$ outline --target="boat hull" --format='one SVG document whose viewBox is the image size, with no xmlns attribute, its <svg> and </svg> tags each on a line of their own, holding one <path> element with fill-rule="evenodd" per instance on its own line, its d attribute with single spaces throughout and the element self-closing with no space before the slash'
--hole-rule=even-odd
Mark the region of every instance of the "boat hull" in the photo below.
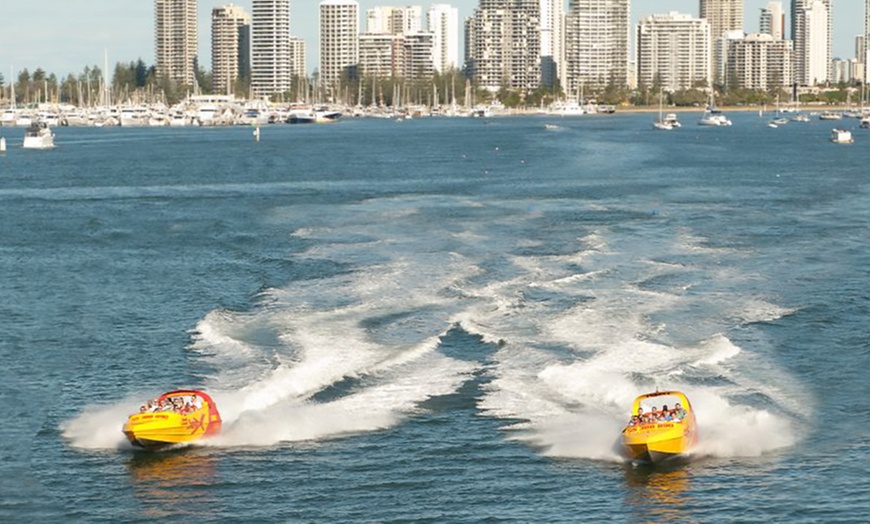
<svg viewBox="0 0 870 524">
<path fill-rule="evenodd" d="M 670 422 L 629 427 L 624 430 L 622 437 L 622 444 L 625 457 L 632 461 L 645 462 L 656 464 L 685 458 L 696 443 L 696 434 L 693 423 L 687 422 Z"/>
<path fill-rule="evenodd" d="M 135 446 L 147 449 L 158 449 L 175 445 L 194 442 L 219 433 L 222 423 L 218 410 L 211 397 L 200 391 L 188 391 L 181 390 L 163 394 L 157 401 L 179 397 L 189 398 L 196 394 L 201 400 L 201 407 L 184 412 L 168 411 L 140 412 L 129 417 L 122 430 L 129 441 Z"/>
</svg>

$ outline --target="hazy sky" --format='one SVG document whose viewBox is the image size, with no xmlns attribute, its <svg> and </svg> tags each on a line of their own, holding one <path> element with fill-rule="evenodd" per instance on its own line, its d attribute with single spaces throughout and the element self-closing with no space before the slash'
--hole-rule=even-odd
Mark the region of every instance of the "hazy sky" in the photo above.
<svg viewBox="0 0 870 524">
<path fill-rule="evenodd" d="M 0 7 L 0 72 L 8 79 L 11 67 L 16 74 L 25 67 L 32 71 L 38 67 L 61 76 L 80 72 L 87 65 L 103 65 L 106 51 L 110 69 L 119 61 L 128 62 L 141 58 L 149 65 L 154 62 L 153 17 L 153 0 L 1 0 Z M 854 37 L 863 33 L 863 0 L 835 0 L 833 53 L 835 57 L 851 58 L 854 54 Z M 308 47 L 308 69 L 313 70 L 317 65 L 317 10 L 320 0 L 291 0 L 291 32 L 305 40 Z M 632 0 L 632 19 L 635 23 L 643 15 L 673 11 L 698 15 L 699 0 Z M 198 0 L 199 20 L 199 52 L 201 64 L 210 69 L 210 13 L 212 8 L 229 3 L 223 0 Z M 361 15 L 365 9 L 380 5 L 421 5 L 425 10 L 433 3 L 447 3 L 458 7 L 461 20 L 471 15 L 479 0 L 428 0 L 424 2 L 409 0 L 359 0 Z M 745 0 L 745 31 L 758 32 L 758 12 L 769 0 Z M 241 5 L 250 13 L 251 0 L 234 0 L 234 4 Z M 781 0 L 788 13 L 790 0 Z"/>
</svg>

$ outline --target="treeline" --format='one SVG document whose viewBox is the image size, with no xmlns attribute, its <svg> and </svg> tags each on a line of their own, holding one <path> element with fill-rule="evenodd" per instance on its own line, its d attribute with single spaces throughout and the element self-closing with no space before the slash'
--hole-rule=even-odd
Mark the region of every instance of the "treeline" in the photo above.
<svg viewBox="0 0 870 524">
<path fill-rule="evenodd" d="M 0 103 L 13 99 L 17 105 L 31 105 L 43 102 L 72 104 L 82 106 L 89 106 L 109 103 L 138 102 L 164 102 L 172 105 L 194 91 L 209 92 L 211 85 L 211 74 L 204 71 L 195 63 L 197 86 L 180 86 L 157 75 L 155 66 L 147 64 L 141 59 L 127 63 L 116 63 L 110 79 L 107 83 L 103 71 L 99 66 L 86 67 L 79 75 L 69 74 L 64 79 L 39 67 L 32 72 L 25 68 L 18 73 L 17 78 L 7 84 L 5 77 L 0 73 Z"/>
</svg>

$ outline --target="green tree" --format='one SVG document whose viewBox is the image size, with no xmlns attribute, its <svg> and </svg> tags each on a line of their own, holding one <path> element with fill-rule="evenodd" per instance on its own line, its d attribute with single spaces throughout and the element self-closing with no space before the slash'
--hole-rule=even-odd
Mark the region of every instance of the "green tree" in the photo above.
<svg viewBox="0 0 870 524">
<path fill-rule="evenodd" d="M 30 100 L 31 78 L 29 71 L 25 67 L 19 74 L 15 87 L 17 102 L 28 104 Z"/>
</svg>

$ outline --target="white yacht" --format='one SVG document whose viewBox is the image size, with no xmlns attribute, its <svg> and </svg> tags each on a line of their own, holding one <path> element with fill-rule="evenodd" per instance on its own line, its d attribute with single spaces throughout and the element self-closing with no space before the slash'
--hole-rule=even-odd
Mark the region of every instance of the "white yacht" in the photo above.
<svg viewBox="0 0 870 524">
<path fill-rule="evenodd" d="M 870 129 L 870 116 L 864 116 L 861 120 L 859 127 L 863 129 Z"/>
<path fill-rule="evenodd" d="M 678 120 L 676 113 L 669 113 L 664 116 L 663 121 L 669 124 L 674 128 L 680 128 L 681 124 Z"/>
<path fill-rule="evenodd" d="M 147 108 L 139 106 L 135 106 L 133 107 L 122 107 L 120 111 L 119 122 L 122 127 L 132 127 L 147 126 L 149 123 L 150 113 Z"/>
<path fill-rule="evenodd" d="M 731 126 L 732 122 L 724 115 L 720 113 L 716 113 L 711 111 L 705 111 L 705 112 L 699 121 L 698 120 L 698 125 L 707 126 Z"/>
<path fill-rule="evenodd" d="M 808 122 L 810 121 L 810 117 L 808 115 L 802 114 L 798 114 L 791 118 L 791 121 L 796 122 Z"/>
<path fill-rule="evenodd" d="M 0 116 L 0 126 L 15 126 L 18 118 L 17 113 L 14 109 L 5 109 Z"/>
<path fill-rule="evenodd" d="M 836 128 L 832 130 L 831 141 L 835 143 L 846 144 L 850 144 L 854 142 L 851 131 L 843 129 L 836 129 Z"/>
<path fill-rule="evenodd" d="M 33 122 L 25 131 L 25 135 L 23 143 L 23 148 L 28 149 L 49 149 L 54 147 L 54 135 L 46 123 L 42 122 Z"/>
</svg>

